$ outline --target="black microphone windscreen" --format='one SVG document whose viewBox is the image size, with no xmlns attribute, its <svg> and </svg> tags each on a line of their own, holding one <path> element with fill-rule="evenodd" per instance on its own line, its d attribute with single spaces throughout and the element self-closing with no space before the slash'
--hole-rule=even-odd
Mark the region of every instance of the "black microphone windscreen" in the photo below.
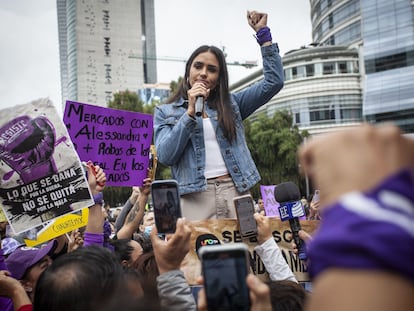
<svg viewBox="0 0 414 311">
<path fill-rule="evenodd" d="M 202 234 L 198 236 L 195 243 L 195 247 L 197 255 L 198 255 L 198 250 L 203 246 L 214 245 L 221 244 L 220 240 L 214 235 L 209 233 L 207 234 Z"/>
<path fill-rule="evenodd" d="M 276 201 L 280 203 L 294 201 L 298 201 L 302 198 L 301 197 L 300 191 L 296 184 L 292 182 L 286 182 L 276 185 L 274 192 L 274 196 Z"/>
</svg>

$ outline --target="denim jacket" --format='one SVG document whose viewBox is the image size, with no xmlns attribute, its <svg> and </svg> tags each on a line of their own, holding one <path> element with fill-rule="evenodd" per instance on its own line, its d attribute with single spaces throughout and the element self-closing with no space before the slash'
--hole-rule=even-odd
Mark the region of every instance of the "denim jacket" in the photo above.
<svg viewBox="0 0 414 311">
<path fill-rule="evenodd" d="M 263 62 L 263 69 L 264 79 L 238 92 L 231 94 L 231 104 L 235 115 L 237 139 L 230 144 L 223 134 L 222 130 L 218 124 L 217 111 L 205 104 L 205 110 L 212 123 L 221 152 L 228 171 L 232 178 L 238 192 L 244 192 L 248 190 L 260 181 L 260 177 L 245 140 L 244 126 L 242 122 L 258 108 L 265 104 L 283 88 L 283 68 L 277 44 L 261 47 Z M 173 178 L 179 183 L 180 195 L 207 190 L 207 182 L 204 175 L 205 163 L 205 149 L 203 133 L 203 118 L 192 118 L 187 113 L 187 103 L 183 98 L 174 103 L 164 104 L 156 107 L 154 115 L 154 132 L 155 144 L 158 160 L 165 165 L 171 166 Z"/>
</svg>

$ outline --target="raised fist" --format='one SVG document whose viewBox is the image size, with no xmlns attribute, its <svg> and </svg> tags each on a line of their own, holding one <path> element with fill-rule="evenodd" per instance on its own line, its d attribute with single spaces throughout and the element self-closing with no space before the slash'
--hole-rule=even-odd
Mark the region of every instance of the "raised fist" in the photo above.
<svg viewBox="0 0 414 311">
<path fill-rule="evenodd" d="M 53 126 L 47 118 L 40 116 L 32 119 L 28 116 L 22 116 L 14 119 L 0 128 L 0 159 L 9 165 L 20 177 L 25 184 L 40 178 L 57 173 L 54 161 L 52 155 L 54 151 L 55 137 L 55 131 Z"/>
</svg>

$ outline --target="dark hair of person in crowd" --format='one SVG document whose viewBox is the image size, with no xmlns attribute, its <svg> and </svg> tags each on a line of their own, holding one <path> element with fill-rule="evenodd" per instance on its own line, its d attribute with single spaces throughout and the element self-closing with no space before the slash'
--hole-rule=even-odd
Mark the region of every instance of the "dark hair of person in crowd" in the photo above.
<svg viewBox="0 0 414 311">
<path fill-rule="evenodd" d="M 90 246 L 81 248 L 61 256 L 56 259 L 50 267 L 43 272 L 38 281 L 33 306 L 34 310 L 45 311 L 71 311 L 75 310 L 80 311 L 100 310 L 113 298 L 111 297 L 117 293 L 128 291 L 130 296 L 134 296 L 128 289 L 123 268 L 116 257 L 114 253 L 107 249 L 99 246 Z"/>
<path fill-rule="evenodd" d="M 153 250 L 152 244 L 151 241 L 149 234 L 144 233 L 140 232 L 141 233 L 134 233 L 133 238 L 136 241 L 141 245 L 144 254 L 149 252 Z"/>
<path fill-rule="evenodd" d="M 131 257 L 131 255 L 134 249 L 129 243 L 130 239 L 116 239 L 118 240 L 113 240 L 112 239 L 111 244 L 114 248 L 114 252 L 117 257 L 119 262 L 121 263 L 124 261 L 129 261 Z"/>
<path fill-rule="evenodd" d="M 267 283 L 270 289 L 272 308 L 273 311 L 303 311 L 307 294 L 304 288 L 299 284 L 295 282 L 287 280 L 280 280 L 276 281 L 270 281 Z"/>
<path fill-rule="evenodd" d="M 144 253 L 137 261 L 134 267 L 138 272 L 141 276 L 142 280 L 142 285 L 144 292 L 144 296 L 150 299 L 158 300 L 157 279 L 159 272 L 154 253 L 151 249 L 151 251 Z"/>
</svg>

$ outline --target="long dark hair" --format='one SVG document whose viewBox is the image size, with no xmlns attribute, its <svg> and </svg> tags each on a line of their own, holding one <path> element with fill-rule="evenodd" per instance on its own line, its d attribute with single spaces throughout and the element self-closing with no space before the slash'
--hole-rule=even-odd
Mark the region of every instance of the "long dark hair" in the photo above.
<svg viewBox="0 0 414 311">
<path fill-rule="evenodd" d="M 181 98 L 187 99 L 187 92 L 191 87 L 188 83 L 191 66 L 195 58 L 201 53 L 210 52 L 214 54 L 218 60 L 220 69 L 216 88 L 210 91 L 208 102 L 209 107 L 217 110 L 218 116 L 218 122 L 223 131 L 224 135 L 229 142 L 231 142 L 236 139 L 236 130 L 234 114 L 231 106 L 229 89 L 228 84 L 228 74 L 226 61 L 222 50 L 214 46 L 203 45 L 195 50 L 187 61 L 185 68 L 185 74 L 178 87 L 176 92 L 168 99 L 166 103 L 171 103 L 175 102 Z"/>
</svg>

